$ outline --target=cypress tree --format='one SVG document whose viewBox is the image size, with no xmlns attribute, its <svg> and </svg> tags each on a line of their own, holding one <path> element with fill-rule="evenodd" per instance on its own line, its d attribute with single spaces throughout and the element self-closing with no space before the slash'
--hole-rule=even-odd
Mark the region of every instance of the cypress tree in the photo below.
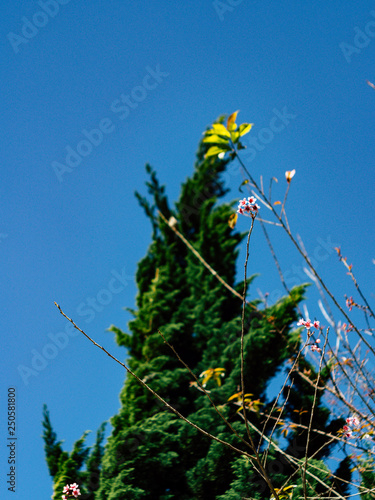
<svg viewBox="0 0 375 500">
<path fill-rule="evenodd" d="M 95 496 L 95 492 L 99 486 L 100 468 L 104 450 L 103 446 L 105 423 L 101 425 L 97 432 L 96 441 L 92 448 L 85 446 L 85 442 L 88 432 L 85 432 L 81 438 L 74 443 L 72 452 L 70 453 L 63 451 L 61 441 L 57 442 L 56 438 L 56 434 L 53 430 L 48 410 L 46 405 L 44 405 L 43 414 L 43 420 L 42 424 L 44 428 L 43 439 L 45 443 L 45 450 L 47 465 L 54 482 L 54 487 L 53 500 L 61 500 L 63 488 L 68 484 L 79 483 L 81 495 L 81 500 L 94 500 Z M 85 471 L 81 470 L 85 467 Z"/>
<path fill-rule="evenodd" d="M 183 183 L 179 200 L 172 208 L 154 170 L 146 165 L 150 179 L 147 185 L 151 201 L 138 193 L 136 195 L 152 225 L 152 241 L 146 255 L 139 263 L 136 277 L 138 293 L 128 332 L 114 326 L 110 328 L 118 345 L 125 347 L 128 353 L 127 364 L 139 377 L 188 419 L 208 432 L 245 451 L 250 451 L 224 423 L 184 366 L 161 337 L 159 330 L 195 374 L 205 373 L 211 398 L 239 435 L 246 439 L 245 423 L 238 412 L 238 401 L 231 397 L 240 391 L 240 346 L 242 301 L 227 289 L 197 258 L 169 226 L 174 226 L 229 285 L 242 294 L 244 283 L 235 279 L 239 245 L 246 236 L 227 225 L 233 210 L 232 204 L 218 202 L 227 193 L 220 175 L 226 167 L 227 160 L 203 157 L 208 147 L 202 142 L 199 147 L 193 176 Z M 113 428 L 101 462 L 100 485 L 95 495 L 95 500 L 187 500 L 236 499 L 244 497 L 270 498 L 270 491 L 247 458 L 206 437 L 167 409 L 132 377 L 128 376 L 120 395 L 121 409 L 111 420 Z M 267 401 L 266 391 L 270 380 L 278 373 L 284 372 L 287 361 L 294 356 L 300 345 L 300 332 L 291 327 L 297 319 L 296 305 L 304 298 L 305 286 L 299 286 L 271 307 L 262 310 L 256 300 L 246 306 L 244 345 L 244 371 L 245 391 L 253 403 L 252 411 L 247 412 L 250 422 L 260 428 L 274 401 Z M 311 409 L 314 391 L 311 386 L 296 376 L 285 407 L 289 420 L 308 425 L 308 417 L 302 412 Z M 270 447 L 267 469 L 276 487 L 281 487 L 294 469 L 282 455 Z M 303 459 L 307 433 L 298 428 L 280 441 L 279 445 L 298 460 Z M 329 412 L 318 394 L 313 427 L 330 431 Z M 309 471 L 316 464 L 320 469 L 315 475 L 329 482 L 327 469 L 322 460 L 331 449 L 332 444 L 322 449 L 309 463 Z M 314 435 L 309 447 L 310 457 L 325 443 Z M 310 479 L 309 495 L 320 486 Z M 251 427 L 251 436 L 256 445 L 259 441 L 259 436 Z M 274 425 L 272 420 L 266 425 L 266 436 Z M 249 251 L 254 252 L 256 231 Z M 302 357 L 304 367 L 314 369 Z M 301 488 L 300 477 L 292 481 Z M 253 277 L 247 281 L 250 288 Z M 66 470 L 60 467 L 62 477 Z"/>
<path fill-rule="evenodd" d="M 57 441 L 57 435 L 53 430 L 48 409 L 45 404 L 43 407 L 43 420 L 42 424 L 44 429 L 43 435 L 42 436 L 45 444 L 44 447 L 48 469 L 51 476 L 54 477 L 58 470 L 58 465 L 60 457 L 64 453 L 62 447 L 62 441 Z"/>
<path fill-rule="evenodd" d="M 245 437 L 244 425 L 236 412 L 238 407 L 226 401 L 240 389 L 240 343 L 242 302 L 225 288 L 201 263 L 157 213 L 162 213 L 167 220 L 172 220 L 178 230 L 230 286 L 242 291 L 243 283 L 236 284 L 236 264 L 239 244 L 245 236 L 228 227 L 228 220 L 233 210 L 230 204 L 219 204 L 218 200 L 226 193 L 219 174 L 225 169 L 226 160 L 203 158 L 208 146 L 200 144 L 194 174 L 182 186 L 180 198 L 173 209 L 169 206 L 164 187 L 159 184 L 156 174 L 150 166 L 146 167 L 150 177 L 148 186 L 151 202 L 137 193 L 138 199 L 152 223 L 153 240 L 145 258 L 140 262 L 136 278 L 138 286 L 137 306 L 127 334 L 116 327 L 112 327 L 117 343 L 129 349 L 128 364 L 133 371 L 186 417 L 209 432 L 237 446 L 241 443 L 225 425 L 211 406 L 206 396 L 190 384 L 192 377 L 161 338 L 158 328 L 196 375 L 208 369 L 223 368 L 225 375 L 219 388 L 213 379 L 207 383 L 212 398 L 240 435 Z M 268 494 L 267 490 L 247 462 L 219 443 L 211 441 L 169 412 L 134 379 L 128 377 L 121 393 L 122 408 L 112 420 L 113 430 L 107 444 L 102 466 L 101 485 L 97 496 L 98 500 L 143 499 L 205 499 L 226 498 L 232 490 L 235 498 L 240 494 Z M 296 305 L 303 297 L 304 287 L 296 287 L 290 295 L 264 311 L 257 311 L 255 301 L 247 307 L 245 345 L 245 387 L 254 399 L 265 403 L 267 384 L 299 345 L 299 333 L 290 329 L 296 318 Z M 329 413 L 321 409 L 316 418 L 324 429 Z M 285 468 L 278 481 L 279 485 L 286 479 L 289 469 Z M 261 420 L 255 411 L 253 415 L 254 424 Z M 311 386 L 305 391 L 312 398 Z"/>
</svg>

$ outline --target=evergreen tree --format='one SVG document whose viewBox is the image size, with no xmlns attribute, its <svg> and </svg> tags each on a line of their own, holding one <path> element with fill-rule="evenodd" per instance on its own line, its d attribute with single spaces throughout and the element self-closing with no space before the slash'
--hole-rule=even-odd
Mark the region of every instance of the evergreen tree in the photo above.
<svg viewBox="0 0 375 500">
<path fill-rule="evenodd" d="M 208 146 L 200 143 L 194 174 L 182 186 L 180 198 L 172 209 L 153 169 L 146 165 L 151 180 L 147 183 L 152 202 L 139 194 L 135 195 L 152 223 L 152 242 L 145 257 L 140 261 L 136 277 L 138 292 L 135 310 L 131 310 L 134 318 L 129 324 L 129 334 L 112 325 L 117 343 L 128 350 L 127 365 L 162 397 L 191 421 L 212 434 L 245 451 L 250 451 L 226 425 L 194 382 L 192 376 L 162 339 L 159 329 L 194 373 L 208 373 L 207 388 L 212 399 L 240 436 L 246 439 L 246 431 L 236 398 L 227 400 L 240 391 L 240 345 L 242 301 L 221 284 L 194 255 L 169 226 L 173 225 L 226 282 L 241 293 L 243 289 L 243 282 L 236 283 L 236 264 L 239 246 L 246 234 L 240 234 L 228 225 L 228 220 L 233 211 L 232 205 L 217 201 L 227 193 L 220 176 L 228 162 L 217 158 L 203 158 Z M 198 500 L 252 498 L 270 498 L 269 490 L 248 459 L 217 442 L 211 440 L 169 411 L 132 377 L 128 376 L 120 395 L 122 408 L 111 420 L 113 429 L 106 445 L 101 465 L 100 485 L 95 495 L 95 500 Z M 278 373 L 283 373 L 287 360 L 295 355 L 300 343 L 299 330 L 293 330 L 291 324 L 297 319 L 296 306 L 303 299 L 305 287 L 301 286 L 293 289 L 289 295 L 267 309 L 257 309 L 257 300 L 247 305 L 244 342 L 244 370 L 245 392 L 250 393 L 254 408 L 246 413 L 251 423 L 260 429 L 274 401 L 267 401 L 266 392 L 269 381 Z M 308 416 L 303 411 L 311 409 L 315 390 L 296 375 L 285 408 L 290 421 L 308 425 Z M 271 447 L 267 468 L 275 487 L 281 487 L 295 468 Z M 303 458 L 306 445 L 307 430 L 298 428 L 279 441 L 279 446 L 290 453 L 297 461 Z M 323 459 L 331 448 L 332 444 L 319 451 L 309 463 L 308 470 L 334 487 Z M 329 412 L 318 393 L 313 426 L 323 431 L 336 429 L 338 423 L 329 422 Z M 312 434 L 309 447 L 310 456 L 321 448 L 325 438 Z M 64 466 L 55 471 L 55 483 L 62 484 L 61 478 L 71 474 L 65 455 Z M 309 479 L 309 496 L 319 486 L 318 481 Z M 218 368 L 225 369 L 223 378 L 208 377 Z M 260 437 L 251 427 L 251 436 L 257 446 Z M 292 481 L 301 490 L 301 474 Z M 271 419 L 264 430 L 268 435 L 274 423 Z M 314 369 L 302 358 L 303 367 Z M 48 464 L 53 460 L 47 453 Z M 76 475 L 69 480 L 78 482 Z"/>
<path fill-rule="evenodd" d="M 103 423 L 97 431 L 96 441 L 85 461 L 86 470 L 82 475 L 82 479 L 86 492 L 86 493 L 80 496 L 81 500 L 95 500 L 95 492 L 98 490 L 100 482 L 100 475 L 101 461 L 104 453 L 103 442 L 106 423 Z"/>
<path fill-rule="evenodd" d="M 43 407 L 43 420 L 42 424 L 44 429 L 43 435 L 42 436 L 45 444 L 44 447 L 48 469 L 51 476 L 54 477 L 58 470 L 58 465 L 60 457 L 64 454 L 62 447 L 62 441 L 58 442 L 56 434 L 53 430 L 52 425 L 50 419 L 49 412 L 45 404 Z M 66 457 L 66 451 L 64 456 Z"/>
<path fill-rule="evenodd" d="M 138 264 L 137 281 L 139 291 L 134 319 L 129 324 L 130 335 L 112 326 L 117 342 L 128 349 L 130 368 L 185 416 L 209 432 L 237 446 L 242 445 L 212 408 L 206 396 L 189 384 L 192 378 L 161 338 L 158 328 L 195 373 L 220 367 L 225 369 L 225 376 L 219 388 L 213 380 L 208 383 L 212 398 L 220 408 L 241 436 L 245 436 L 244 425 L 236 412 L 238 406 L 227 404 L 227 399 L 240 390 L 240 342 L 242 302 L 221 285 L 158 215 L 158 211 L 174 223 L 182 234 L 230 286 L 242 291 L 244 283 L 235 284 L 238 247 L 244 236 L 228 227 L 228 219 L 233 210 L 229 204 L 217 204 L 226 191 L 219 177 L 227 163 L 219 159 L 203 159 L 207 146 L 200 144 L 194 175 L 183 184 L 180 197 L 174 209 L 169 206 L 164 187 L 159 185 L 155 172 L 147 165 L 150 176 L 148 187 L 152 203 L 137 193 L 139 201 L 153 224 L 153 240 L 145 258 Z M 128 377 L 121 393 L 122 409 L 112 420 L 113 432 L 107 444 L 102 467 L 101 485 L 97 496 L 97 500 L 150 499 L 205 499 L 226 498 L 230 490 L 236 499 L 242 494 L 253 495 L 259 490 L 260 498 L 267 497 L 268 491 L 246 461 L 219 443 L 211 441 L 167 411 L 134 378 Z M 265 404 L 267 384 L 299 345 L 299 335 L 289 327 L 296 318 L 296 305 L 303 297 L 304 287 L 296 287 L 290 295 L 265 311 L 257 311 L 254 303 L 248 306 L 245 341 L 245 387 L 254 400 L 258 399 Z M 328 410 L 319 407 L 314 423 L 324 430 L 329 416 Z M 312 387 L 304 387 L 306 400 L 293 402 L 300 408 L 311 403 L 313 395 Z M 277 482 L 280 486 L 291 470 L 285 466 Z M 249 417 L 259 424 L 260 417 L 255 413 Z"/>
<path fill-rule="evenodd" d="M 96 441 L 91 450 L 85 446 L 85 442 L 88 432 L 85 432 L 81 438 L 74 443 L 72 452 L 70 454 L 62 449 L 61 442 L 56 442 L 56 434 L 53 430 L 49 414 L 46 405 L 44 405 L 43 414 L 44 419 L 42 423 L 45 430 L 43 434 L 47 464 L 51 475 L 54 481 L 54 489 L 53 500 L 61 500 L 63 488 L 68 484 L 79 483 L 81 494 L 80 498 L 83 500 L 94 500 L 95 496 L 95 491 L 99 488 L 100 466 L 104 451 L 103 446 L 105 423 L 103 423 L 97 432 Z M 85 467 L 85 471 L 80 470 Z"/>
</svg>

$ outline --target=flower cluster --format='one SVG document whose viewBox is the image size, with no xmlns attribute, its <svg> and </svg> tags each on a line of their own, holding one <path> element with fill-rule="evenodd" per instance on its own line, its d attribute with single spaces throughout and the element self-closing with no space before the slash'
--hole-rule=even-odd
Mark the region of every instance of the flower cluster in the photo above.
<svg viewBox="0 0 375 500">
<path fill-rule="evenodd" d="M 76 483 L 72 483 L 74 484 L 66 485 L 63 489 L 63 491 L 62 500 L 67 500 L 70 498 L 76 498 L 80 495 L 81 495 L 79 488 L 79 485 Z"/>
<path fill-rule="evenodd" d="M 315 320 L 313 323 L 310 319 L 303 320 L 305 319 L 302 318 L 298 321 L 297 326 L 304 326 L 308 331 L 308 335 L 310 336 L 311 334 L 310 329 L 313 328 L 319 329 L 320 327 L 320 322 Z M 319 338 L 315 340 L 315 343 L 307 345 L 311 345 L 311 351 L 320 352 L 321 352 L 321 349 L 318 344 L 322 341 Z"/>
<path fill-rule="evenodd" d="M 311 351 L 321 352 L 321 348 L 317 345 L 319 344 L 321 340 L 319 339 L 320 338 L 316 339 L 315 343 L 311 344 Z"/>
<path fill-rule="evenodd" d="M 353 430 L 358 427 L 360 423 L 358 417 L 354 416 L 346 419 L 346 423 L 349 425 L 345 425 L 343 426 L 344 436 L 347 438 L 351 438 L 353 434 Z"/>
<path fill-rule="evenodd" d="M 247 198 L 243 198 L 239 203 L 237 212 L 243 215 L 249 216 L 250 217 L 254 217 L 254 215 L 258 213 L 260 207 L 256 202 L 256 198 L 253 196 Z"/>
<path fill-rule="evenodd" d="M 312 327 L 318 329 L 320 328 L 320 323 L 319 321 L 315 321 L 313 322 L 309 319 L 305 320 L 302 318 L 298 321 L 297 326 L 303 326 L 308 330 L 310 330 Z"/>
<path fill-rule="evenodd" d="M 352 296 L 348 298 L 346 298 L 346 305 L 348 308 L 350 312 L 355 305 L 356 307 L 356 303 L 354 301 Z"/>
</svg>

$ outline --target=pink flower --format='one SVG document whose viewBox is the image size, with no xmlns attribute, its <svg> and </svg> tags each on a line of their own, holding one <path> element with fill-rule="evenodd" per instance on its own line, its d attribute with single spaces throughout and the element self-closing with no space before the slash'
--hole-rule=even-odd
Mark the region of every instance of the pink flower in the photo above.
<svg viewBox="0 0 375 500">
<path fill-rule="evenodd" d="M 312 323 L 310 319 L 305 320 L 302 318 L 298 321 L 297 325 L 300 326 L 305 326 L 306 329 L 310 329 L 312 325 Z"/>
<path fill-rule="evenodd" d="M 297 326 L 303 326 L 307 329 L 309 330 L 313 327 L 319 329 L 320 327 L 320 322 L 315 320 L 313 323 L 310 319 L 303 320 L 305 319 L 301 318 L 300 319 L 297 324 Z"/>
<path fill-rule="evenodd" d="M 292 171 L 286 171 L 285 174 L 286 179 L 289 184 L 291 180 L 294 176 L 296 171 L 295 170 L 294 168 Z"/>
<path fill-rule="evenodd" d="M 81 495 L 79 488 L 79 485 L 76 483 L 72 483 L 74 484 L 66 485 L 63 489 L 64 496 L 63 494 L 62 496 L 62 500 L 67 500 L 70 498 L 76 498 L 80 495 Z"/>
<path fill-rule="evenodd" d="M 350 297 L 346 299 L 346 304 L 350 312 L 352 309 L 352 308 L 355 304 L 353 298 L 354 297 Z"/>
<path fill-rule="evenodd" d="M 321 352 L 321 348 L 319 348 L 316 344 L 312 344 L 311 347 L 311 351 Z"/>
<path fill-rule="evenodd" d="M 253 196 L 247 198 L 243 198 L 239 203 L 237 212 L 243 215 L 246 215 L 252 217 L 253 213 L 257 213 L 259 211 L 260 207 L 260 206 L 255 203 L 257 199 Z"/>
<path fill-rule="evenodd" d="M 354 427 L 358 427 L 360 423 L 358 417 L 354 416 L 346 419 L 347 424 Z"/>
<path fill-rule="evenodd" d="M 349 438 L 352 437 L 352 432 L 349 427 L 345 425 L 346 426 L 343 426 L 344 433 L 345 437 Z"/>
<path fill-rule="evenodd" d="M 348 425 L 344 425 L 343 428 L 344 433 L 345 437 L 349 438 L 352 437 L 353 433 L 353 429 L 351 427 L 357 428 L 360 424 L 359 418 L 357 416 L 353 416 L 348 418 L 347 417 L 346 421 Z"/>
</svg>

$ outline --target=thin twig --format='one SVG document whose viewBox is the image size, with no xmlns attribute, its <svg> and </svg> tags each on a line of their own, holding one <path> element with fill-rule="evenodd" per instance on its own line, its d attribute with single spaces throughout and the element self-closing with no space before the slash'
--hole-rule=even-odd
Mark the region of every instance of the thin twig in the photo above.
<svg viewBox="0 0 375 500">
<path fill-rule="evenodd" d="M 59 305 L 55 302 L 56 307 L 58 308 L 60 312 L 66 319 L 72 323 L 75 328 L 79 331 L 90 341 L 96 346 L 107 354 L 112 359 L 119 364 L 143 386 L 169 409 L 184 421 L 207 437 L 222 444 L 227 447 L 239 454 L 247 456 L 249 458 L 254 458 L 250 454 L 211 434 L 189 420 L 185 417 L 176 409 L 172 406 L 166 401 L 158 394 L 147 384 L 141 379 L 128 367 L 111 354 L 103 347 L 96 342 L 87 334 L 75 324 L 75 322 L 64 313 Z"/>
<path fill-rule="evenodd" d="M 280 216 L 281 218 L 283 214 L 284 213 L 286 224 L 289 231 L 290 231 L 290 227 L 288 221 L 285 209 L 285 206 L 286 202 L 290 187 L 290 182 L 288 182 L 287 185 L 287 187 L 282 205 Z"/>
<path fill-rule="evenodd" d="M 283 450 L 272 440 L 271 440 L 266 436 L 263 437 L 268 441 L 271 441 L 273 448 L 287 458 L 290 463 L 298 467 L 298 471 L 302 465 L 292 456 L 287 453 Z M 328 485 L 317 476 L 310 472 L 312 471 L 307 470 L 307 474 L 313 478 L 318 482 L 329 489 Z M 309 464 L 310 468 L 313 468 L 319 471 L 327 473 L 327 471 L 319 467 L 314 464 Z M 248 423 L 256 433 L 261 434 L 261 431 L 257 429 L 255 425 L 250 422 Z M 333 492 L 339 499 L 345 500 L 345 498 L 339 493 L 333 490 Z M 332 474 L 330 474 L 330 477 L 337 477 Z"/>
<path fill-rule="evenodd" d="M 171 349 L 177 358 L 184 367 L 189 371 L 190 375 L 194 378 L 198 385 L 200 389 L 208 398 L 213 407 L 217 413 L 234 434 L 238 438 L 246 445 L 251 448 L 251 444 L 241 437 L 233 427 L 230 423 L 219 410 L 213 401 L 209 394 L 199 381 L 198 377 L 194 373 L 188 365 L 184 362 L 175 349 L 165 338 L 162 332 L 158 330 L 159 333 L 163 339 L 165 344 Z"/>
<path fill-rule="evenodd" d="M 159 214 L 162 219 L 174 232 L 185 244 L 200 261 L 211 273 L 216 279 L 232 293 L 242 301 L 242 295 L 229 285 L 207 262 L 191 244 L 177 229 L 174 225 L 169 224 L 169 223 L 165 216 L 159 211 Z"/>
<path fill-rule="evenodd" d="M 258 191 L 260 192 L 264 199 L 264 203 L 260 198 L 259 200 L 267 205 L 274 214 L 277 219 L 280 223 L 286 232 L 299 253 L 301 254 L 304 259 L 311 268 L 312 271 L 319 281 L 324 289 L 336 306 L 341 313 L 345 318 L 349 324 L 351 324 L 356 332 L 373 354 L 375 354 L 375 350 L 367 341 L 360 332 L 358 328 L 353 324 L 345 310 L 341 306 L 338 302 L 335 297 L 330 291 L 314 267 L 312 267 L 305 255 L 290 231 L 286 226 L 282 219 L 270 203 L 265 194 L 261 192 L 256 182 L 244 164 L 237 151 L 234 152 L 234 153 L 245 172 L 248 176 L 250 180 Z"/>
<path fill-rule="evenodd" d="M 311 432 L 312 424 L 317 396 L 317 388 L 319 384 L 321 371 L 325 350 L 327 343 L 328 339 L 329 327 L 326 331 L 325 343 L 322 351 L 317 379 L 315 386 L 314 393 L 313 403 L 310 414 L 310 419 L 307 434 L 305 461 L 302 478 L 303 488 L 305 500 L 307 500 L 306 479 L 306 474 L 308 462 L 308 450 Z"/>
<path fill-rule="evenodd" d="M 246 249 L 246 254 L 244 268 L 244 280 L 243 301 L 241 323 L 241 382 L 242 402 L 243 412 L 246 429 L 250 442 L 252 442 L 250 431 L 246 415 L 245 398 L 244 375 L 244 341 L 245 319 L 246 302 L 247 282 L 247 267 L 249 255 L 249 249 L 250 239 L 253 229 L 256 215 L 252 215 L 251 227 L 250 227 L 247 240 Z"/>
</svg>

